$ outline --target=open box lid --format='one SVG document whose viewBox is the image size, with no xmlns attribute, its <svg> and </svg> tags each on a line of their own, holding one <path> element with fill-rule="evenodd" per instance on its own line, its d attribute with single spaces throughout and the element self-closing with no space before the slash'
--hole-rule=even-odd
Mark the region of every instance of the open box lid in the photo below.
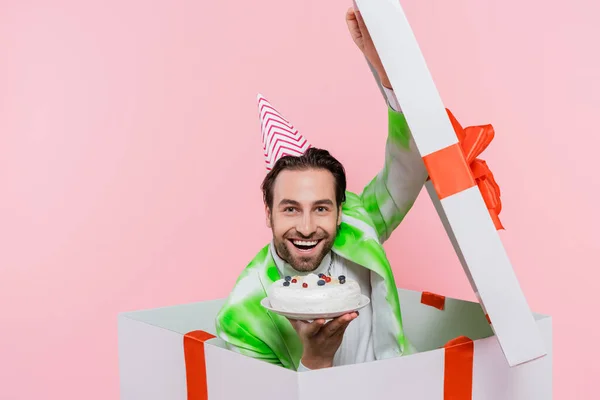
<svg viewBox="0 0 600 400">
<path fill-rule="evenodd" d="M 461 149 L 458 137 L 431 76 L 414 34 L 398 0 L 355 0 L 355 7 L 359 9 L 371 36 L 411 131 L 417 148 L 423 158 L 430 177 L 426 186 L 442 222 L 481 305 L 489 320 L 509 365 L 514 366 L 539 358 L 546 354 L 540 333 L 498 234 L 497 229 Z"/>
</svg>

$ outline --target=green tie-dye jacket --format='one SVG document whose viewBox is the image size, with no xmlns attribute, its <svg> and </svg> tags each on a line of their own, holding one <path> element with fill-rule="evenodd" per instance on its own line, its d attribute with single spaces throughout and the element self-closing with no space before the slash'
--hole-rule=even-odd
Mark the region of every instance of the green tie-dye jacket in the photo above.
<svg viewBox="0 0 600 400">
<path fill-rule="evenodd" d="M 343 206 L 343 219 L 332 250 L 340 256 L 369 269 L 372 290 L 371 303 L 373 310 L 373 338 L 376 359 L 381 359 L 399 356 L 408 353 L 411 347 L 403 331 L 400 306 L 394 277 L 382 244 L 387 240 L 413 205 L 425 182 L 427 175 L 422 159 L 416 149 L 404 116 L 388 107 L 388 135 L 386 146 L 384 168 L 364 189 L 360 195 L 347 192 L 347 199 Z M 216 328 L 218 336 L 225 341 L 230 349 L 251 357 L 296 370 L 302 355 L 302 343 L 287 318 L 266 311 L 259 302 L 266 297 L 269 285 L 281 278 L 267 244 L 241 273 L 231 293 L 216 319 Z"/>
</svg>

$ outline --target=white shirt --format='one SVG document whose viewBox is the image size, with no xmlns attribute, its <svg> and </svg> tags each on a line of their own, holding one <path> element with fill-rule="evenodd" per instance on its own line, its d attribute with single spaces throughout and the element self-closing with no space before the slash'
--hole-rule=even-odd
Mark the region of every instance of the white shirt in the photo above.
<svg viewBox="0 0 600 400">
<path fill-rule="evenodd" d="M 373 315 L 371 303 L 359 311 L 359 317 L 350 323 L 346 330 L 341 344 L 334 357 L 333 365 L 337 366 L 361 363 L 375 360 L 372 331 Z M 371 293 L 370 270 L 340 256 L 330 251 L 325 257 L 317 269 L 310 272 L 315 274 L 324 273 L 336 277 L 340 275 L 345 275 L 347 279 L 353 279 L 359 284 L 362 293 L 370 298 Z M 271 253 L 282 276 L 306 275 L 309 273 L 303 273 L 296 270 L 278 256 L 271 242 Z M 397 112 L 401 110 L 393 90 L 386 88 L 382 86 L 390 107 Z M 301 363 L 297 371 L 305 371 L 310 370 Z"/>
</svg>

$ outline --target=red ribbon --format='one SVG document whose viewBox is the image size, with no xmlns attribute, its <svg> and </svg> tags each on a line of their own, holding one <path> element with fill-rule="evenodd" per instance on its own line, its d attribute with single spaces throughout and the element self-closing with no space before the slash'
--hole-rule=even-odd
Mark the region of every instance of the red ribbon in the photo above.
<svg viewBox="0 0 600 400">
<path fill-rule="evenodd" d="M 491 124 L 464 128 L 459 123 L 450 110 L 446 109 L 454 130 L 456 134 L 466 162 L 469 166 L 474 179 L 481 193 L 495 226 L 497 230 L 504 229 L 499 217 L 502 207 L 500 197 L 500 187 L 496 182 L 492 173 L 485 161 L 477 158 L 487 147 L 491 142 L 496 134 Z"/>
<path fill-rule="evenodd" d="M 438 309 L 440 310 L 444 310 L 445 306 L 445 296 L 444 296 L 429 292 L 422 292 L 421 299 L 421 303 Z"/>
<path fill-rule="evenodd" d="M 444 374 L 444 400 L 472 400 L 473 373 L 474 343 L 469 337 L 461 336 L 448 342 L 444 347 L 445 351 Z"/>
<path fill-rule="evenodd" d="M 187 333 L 184 337 L 183 346 L 184 344 L 184 353 L 186 373 L 187 391 L 187 400 L 208 400 L 208 393 L 206 367 L 205 352 L 204 342 L 216 337 L 204 331 L 198 330 Z"/>
</svg>

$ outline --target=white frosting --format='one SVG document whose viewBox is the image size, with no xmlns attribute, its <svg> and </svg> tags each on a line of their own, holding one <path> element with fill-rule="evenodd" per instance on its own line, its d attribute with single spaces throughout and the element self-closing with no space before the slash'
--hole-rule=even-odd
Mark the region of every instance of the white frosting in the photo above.
<svg viewBox="0 0 600 400">
<path fill-rule="evenodd" d="M 355 281 L 346 279 L 344 284 L 340 284 L 337 277 L 331 277 L 331 281 L 321 286 L 317 283 L 321 278 L 314 274 L 309 274 L 305 276 L 293 276 L 298 282 L 292 283 L 288 286 L 284 286 L 285 279 L 281 279 L 273 283 L 269 289 L 268 296 L 272 307 L 281 311 L 299 313 L 326 313 L 335 312 L 343 310 L 349 310 L 359 306 L 361 299 L 361 292 L 359 284 Z M 309 287 L 303 288 L 302 283 L 306 283 Z"/>
</svg>

